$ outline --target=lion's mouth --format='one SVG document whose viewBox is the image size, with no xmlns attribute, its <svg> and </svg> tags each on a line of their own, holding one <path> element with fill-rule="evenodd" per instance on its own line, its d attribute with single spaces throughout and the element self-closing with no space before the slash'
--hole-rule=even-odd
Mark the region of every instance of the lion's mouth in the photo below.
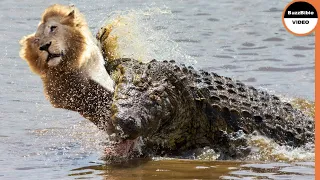
<svg viewBox="0 0 320 180">
<path fill-rule="evenodd" d="M 61 53 L 57 54 L 48 52 L 47 60 L 46 61 L 47 63 L 51 60 L 58 57 L 62 57 L 64 54 L 62 50 Z"/>
</svg>

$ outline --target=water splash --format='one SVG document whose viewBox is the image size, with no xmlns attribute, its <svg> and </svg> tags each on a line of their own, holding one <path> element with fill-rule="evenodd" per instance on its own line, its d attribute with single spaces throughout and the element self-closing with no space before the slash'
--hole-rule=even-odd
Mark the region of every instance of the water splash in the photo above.
<svg viewBox="0 0 320 180">
<path fill-rule="evenodd" d="M 303 161 L 313 161 L 315 157 L 314 148 L 314 143 L 308 143 L 305 145 L 301 147 L 295 147 L 295 148 L 290 146 L 280 145 L 275 142 L 272 140 L 264 136 L 256 135 L 251 135 L 249 136 L 248 137 L 249 143 L 252 147 L 253 148 L 253 152 L 251 154 L 248 158 L 249 160 L 270 161 L 284 162 Z"/>
<path fill-rule="evenodd" d="M 177 61 L 192 65 L 196 63 L 195 59 L 182 50 L 178 43 L 171 39 L 172 33 L 168 30 L 168 26 L 174 26 L 173 21 L 174 16 L 168 8 L 145 8 L 147 9 L 139 10 L 115 11 L 108 15 L 107 21 L 105 21 L 101 27 L 107 27 L 109 30 L 109 36 L 107 40 L 108 48 L 107 52 L 116 58 L 133 58 L 143 62 L 148 62 L 153 59 L 162 60 L 169 60 L 173 59 Z"/>
<path fill-rule="evenodd" d="M 254 133 L 252 134 L 244 134 L 244 138 L 247 140 L 251 150 L 251 152 L 248 157 L 246 157 L 242 160 L 251 161 L 255 161 L 278 162 L 297 162 L 310 161 L 314 161 L 315 157 L 314 148 L 314 143 L 309 143 L 301 147 L 294 147 L 283 145 L 278 145 L 275 141 L 264 136 Z M 208 161 L 213 161 L 219 159 L 220 154 L 216 152 L 212 149 L 206 147 L 201 149 L 194 155 L 192 159 L 203 160 Z"/>
</svg>

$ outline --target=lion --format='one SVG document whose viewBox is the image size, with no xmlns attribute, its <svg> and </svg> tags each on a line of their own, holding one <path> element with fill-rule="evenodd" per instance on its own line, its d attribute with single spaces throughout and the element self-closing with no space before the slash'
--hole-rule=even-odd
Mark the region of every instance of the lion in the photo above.
<svg viewBox="0 0 320 180">
<path fill-rule="evenodd" d="M 91 33 L 84 17 L 75 6 L 65 6 L 56 4 L 47 8 L 44 12 L 36 32 L 27 36 L 23 37 L 20 41 L 21 46 L 20 55 L 22 59 L 26 60 L 32 72 L 40 76 L 43 82 L 44 90 L 46 96 L 54 107 L 58 108 L 62 108 L 78 112 L 101 127 L 106 127 L 101 120 L 102 116 L 110 116 L 107 114 L 103 114 L 109 112 L 109 103 L 107 100 L 111 99 L 114 89 L 114 83 L 104 67 L 105 63 L 104 59 L 95 39 Z M 100 111 L 98 114 L 97 109 Z M 104 108 L 99 108 L 101 106 Z"/>
<path fill-rule="evenodd" d="M 105 153 L 112 156 L 118 156 L 134 154 L 134 150 L 141 151 L 137 145 L 143 144 L 142 154 L 177 154 L 191 150 L 208 146 L 221 153 L 221 159 L 236 158 L 247 156 L 250 151 L 249 145 L 245 136 L 238 136 L 244 133 L 249 134 L 256 132 L 273 139 L 278 143 L 298 147 L 314 140 L 314 121 L 287 103 L 282 101 L 277 97 L 266 92 L 222 76 L 204 71 L 197 71 L 190 67 L 178 64 L 173 61 L 152 61 L 144 63 L 128 58 L 114 59 L 106 48 L 110 47 L 107 41 L 112 39 L 109 35 L 112 27 L 102 28 L 97 35 L 98 43 L 91 33 L 84 17 L 75 6 L 65 6 L 56 4 L 49 7 L 44 11 L 36 32 L 23 38 L 20 42 L 21 46 L 20 55 L 26 61 L 33 72 L 42 78 L 45 95 L 53 106 L 77 112 L 109 134 L 112 141 L 111 147 L 106 147 Z"/>
</svg>

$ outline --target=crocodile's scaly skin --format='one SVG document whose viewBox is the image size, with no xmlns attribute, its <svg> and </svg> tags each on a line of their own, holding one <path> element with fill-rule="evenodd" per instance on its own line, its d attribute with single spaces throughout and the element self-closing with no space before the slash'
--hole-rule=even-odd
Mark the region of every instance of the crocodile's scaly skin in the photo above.
<svg viewBox="0 0 320 180">
<path fill-rule="evenodd" d="M 250 133 L 255 132 L 273 139 L 276 143 L 294 146 L 300 146 L 314 140 L 314 123 L 313 119 L 305 115 L 288 103 L 282 102 L 278 97 L 231 79 L 216 74 L 203 71 L 197 71 L 192 68 L 177 64 L 173 61 L 158 62 L 154 60 L 146 64 L 130 59 L 119 59 L 108 63 L 107 69 L 116 83 L 116 87 L 112 102 L 111 117 L 112 122 L 119 132 L 120 138 L 134 139 L 141 135 L 145 144 L 144 151 L 159 154 L 178 154 L 184 151 L 201 147 L 209 146 L 223 153 L 225 158 L 237 158 L 246 155 L 250 150 L 245 139 L 235 138 L 239 132 Z"/>
</svg>

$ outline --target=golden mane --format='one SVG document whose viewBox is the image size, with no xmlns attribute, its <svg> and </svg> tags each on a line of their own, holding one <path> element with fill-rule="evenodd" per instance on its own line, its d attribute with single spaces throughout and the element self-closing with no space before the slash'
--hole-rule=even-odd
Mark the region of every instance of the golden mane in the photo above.
<svg viewBox="0 0 320 180">
<path fill-rule="evenodd" d="M 70 54 L 75 57 L 69 57 L 69 59 L 76 59 L 74 66 L 76 68 L 80 67 L 90 59 L 92 50 L 91 46 L 86 46 L 83 44 L 91 44 L 91 33 L 88 26 L 84 16 L 76 7 L 72 6 L 66 6 L 58 4 L 50 5 L 42 14 L 41 19 L 39 25 L 44 24 L 49 21 L 53 19 L 61 24 L 69 26 L 73 30 L 69 32 L 67 36 L 72 36 L 71 40 L 74 40 L 72 53 Z M 43 53 L 39 49 L 39 45 L 35 33 L 34 33 L 27 36 L 25 36 L 19 41 L 21 48 L 19 54 L 22 59 L 26 60 L 32 72 L 43 77 L 48 69 L 48 64 L 43 60 L 48 57 L 44 57 Z M 75 49 L 79 52 L 74 52 Z"/>
<path fill-rule="evenodd" d="M 110 93 L 114 91 L 114 83 L 104 67 L 104 60 L 101 51 L 92 35 L 84 17 L 75 7 L 55 4 L 47 8 L 42 15 L 41 20 L 38 26 L 36 33 L 23 37 L 20 42 L 21 46 L 20 55 L 22 59 L 26 60 L 31 70 L 42 78 L 43 83 L 46 96 L 54 107 L 63 108 L 76 111 L 83 107 L 83 102 L 81 97 L 77 103 L 73 102 L 74 98 L 80 96 L 87 97 L 87 94 L 81 94 L 80 89 L 88 85 L 91 81 L 95 87 L 99 83 L 103 89 Z M 58 56 L 50 59 L 49 56 L 56 52 L 61 52 Z M 53 33 L 50 29 L 54 26 L 58 29 Z M 49 43 L 49 47 L 45 50 L 41 47 Z M 57 64 L 49 64 L 51 62 Z"/>
<path fill-rule="evenodd" d="M 47 65 L 41 61 L 40 57 L 39 56 L 38 49 L 35 48 L 33 44 L 35 40 L 35 38 L 34 33 L 27 36 L 24 36 L 19 42 L 22 47 L 21 48 L 19 54 L 22 59 L 26 60 L 32 72 L 41 76 L 45 75 L 44 74 L 44 72 L 47 68 Z"/>
<path fill-rule="evenodd" d="M 72 6 L 66 6 L 58 4 L 55 4 L 50 6 L 43 12 L 40 24 L 43 23 L 47 22 L 50 18 L 58 18 L 60 19 L 60 23 L 72 26 L 79 27 L 87 27 L 87 23 L 85 19 L 85 18 L 76 7 Z M 71 22 L 69 19 L 63 19 L 68 16 L 72 16 L 74 17 Z"/>
</svg>

